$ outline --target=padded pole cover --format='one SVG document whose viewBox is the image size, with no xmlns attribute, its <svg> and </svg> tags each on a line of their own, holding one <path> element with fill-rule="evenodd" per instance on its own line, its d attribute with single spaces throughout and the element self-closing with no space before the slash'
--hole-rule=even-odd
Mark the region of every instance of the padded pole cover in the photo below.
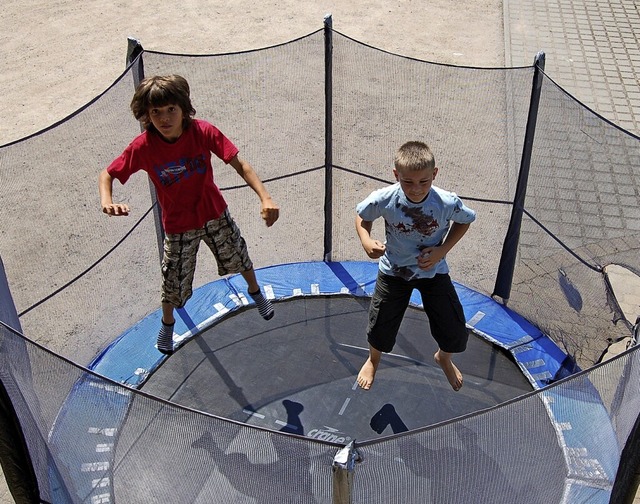
<svg viewBox="0 0 640 504">
<path fill-rule="evenodd" d="M 4 382 L 5 377 L 1 374 L 0 379 L 0 461 L 11 495 L 17 504 L 37 504 L 41 502 L 37 481 L 20 423 Z M 21 328 L 13 300 L 10 293 L 2 261 L 0 257 L 0 319 L 4 327 L 0 328 L 0 331 L 8 331 L 10 327 L 21 332 Z M 3 337 L 0 337 L 0 353 L 8 352 Z"/>
</svg>

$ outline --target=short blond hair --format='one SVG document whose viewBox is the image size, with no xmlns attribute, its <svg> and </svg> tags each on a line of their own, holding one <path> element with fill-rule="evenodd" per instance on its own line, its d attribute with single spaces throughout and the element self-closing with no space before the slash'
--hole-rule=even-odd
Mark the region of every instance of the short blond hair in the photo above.
<svg viewBox="0 0 640 504">
<path fill-rule="evenodd" d="M 434 170 L 436 165 L 434 156 L 431 150 L 426 143 L 418 141 L 410 141 L 403 144 L 397 151 L 394 161 L 394 165 L 397 170 L 412 171 L 427 170 Z"/>
</svg>

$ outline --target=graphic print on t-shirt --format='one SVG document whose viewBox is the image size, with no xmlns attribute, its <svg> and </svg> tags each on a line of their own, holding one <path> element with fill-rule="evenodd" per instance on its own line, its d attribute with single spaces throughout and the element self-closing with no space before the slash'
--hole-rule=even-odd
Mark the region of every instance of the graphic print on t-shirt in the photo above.
<svg viewBox="0 0 640 504">
<path fill-rule="evenodd" d="M 426 215 L 422 210 L 422 208 L 414 208 L 406 206 L 399 206 L 400 209 L 404 215 L 412 220 L 413 224 L 409 226 L 402 222 L 397 223 L 395 227 L 398 232 L 405 233 L 417 232 L 418 233 L 425 236 L 431 236 L 439 227 L 438 221 L 434 219 L 432 215 Z"/>
<path fill-rule="evenodd" d="M 430 245 L 423 243 L 426 241 L 430 243 L 434 234 L 436 234 L 440 229 L 439 221 L 433 216 L 433 212 L 425 213 L 424 207 L 414 207 L 401 204 L 396 204 L 396 208 L 401 212 L 402 219 L 392 223 L 385 223 L 391 228 L 390 231 L 401 241 L 395 251 L 401 253 L 396 258 L 400 257 L 405 254 L 413 258 Z M 409 266 L 391 262 L 389 265 L 391 274 L 406 280 L 410 280 L 419 276 L 417 269 L 417 264 Z M 414 236 L 408 241 L 400 235 Z M 416 247 L 412 252 L 412 247 Z"/>
<path fill-rule="evenodd" d="M 200 154 L 193 158 L 183 158 L 177 161 L 168 162 L 161 165 L 155 165 L 153 168 L 158 177 L 160 182 L 164 187 L 168 187 L 185 179 L 194 173 L 205 174 L 207 167 L 204 155 Z"/>
</svg>

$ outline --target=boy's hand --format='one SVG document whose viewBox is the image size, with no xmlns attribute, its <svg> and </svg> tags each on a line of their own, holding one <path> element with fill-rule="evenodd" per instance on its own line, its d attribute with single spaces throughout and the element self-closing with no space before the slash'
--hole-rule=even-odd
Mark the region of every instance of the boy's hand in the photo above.
<svg viewBox="0 0 640 504">
<path fill-rule="evenodd" d="M 111 204 L 103 205 L 102 209 L 103 213 L 104 213 L 110 216 L 125 216 L 129 215 L 129 209 L 128 205 L 124 204 L 115 204 Z"/>
<path fill-rule="evenodd" d="M 268 227 L 272 226 L 279 218 L 279 207 L 270 199 L 263 201 L 262 206 L 261 212 L 261 216 L 265 222 Z"/>
<path fill-rule="evenodd" d="M 386 249 L 385 245 L 381 242 L 377 240 L 371 239 L 362 244 L 365 251 L 369 258 L 376 259 L 381 258 L 384 254 Z"/>
<path fill-rule="evenodd" d="M 433 267 L 443 258 L 445 254 L 443 250 L 439 247 L 425 247 L 420 253 L 417 257 L 418 266 L 420 269 L 427 270 Z"/>
</svg>

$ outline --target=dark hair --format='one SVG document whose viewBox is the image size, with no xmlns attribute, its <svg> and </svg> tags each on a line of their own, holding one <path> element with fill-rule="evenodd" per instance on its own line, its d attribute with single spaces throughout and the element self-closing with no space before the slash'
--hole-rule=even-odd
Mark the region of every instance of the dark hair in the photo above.
<svg viewBox="0 0 640 504">
<path fill-rule="evenodd" d="M 166 76 L 155 76 L 147 78 L 141 81 L 135 92 L 130 106 L 135 118 L 142 122 L 144 128 L 151 131 L 155 130 L 148 114 L 149 109 L 153 107 L 163 107 L 167 105 L 178 105 L 182 111 L 184 123 L 183 128 L 187 128 L 196 112 L 191 103 L 189 85 L 185 78 L 179 75 L 170 75 Z"/>
</svg>

